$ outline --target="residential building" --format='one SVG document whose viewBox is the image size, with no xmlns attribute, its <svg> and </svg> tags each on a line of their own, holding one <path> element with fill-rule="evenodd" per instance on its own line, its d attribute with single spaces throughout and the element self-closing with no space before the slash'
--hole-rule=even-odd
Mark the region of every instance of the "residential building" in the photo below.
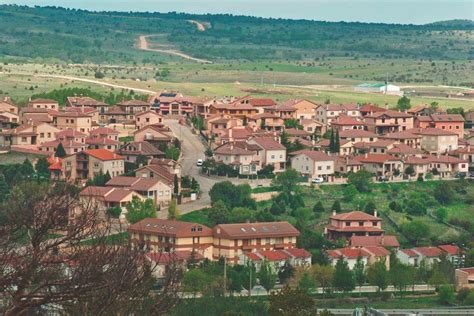
<svg viewBox="0 0 474 316">
<path fill-rule="evenodd" d="M 0 113 L 7 112 L 11 113 L 19 115 L 18 114 L 18 107 L 13 103 L 9 97 L 6 97 L 2 100 L 0 100 Z"/>
<path fill-rule="evenodd" d="M 113 187 L 120 188 L 136 192 L 142 196 L 146 198 L 151 199 L 159 206 L 167 206 L 172 199 L 172 195 L 173 193 L 172 188 L 173 187 L 157 178 L 130 177 L 122 176 L 116 176 L 107 182 L 106 185 L 108 187 Z"/>
<path fill-rule="evenodd" d="M 403 162 L 405 170 L 410 166 L 414 169 L 414 173 L 413 177 L 424 176 L 429 172 L 431 172 L 430 165 L 431 162 L 429 158 L 421 158 L 413 156 L 410 156 L 403 159 Z"/>
<path fill-rule="evenodd" d="M 336 118 L 331 120 L 331 128 L 335 130 L 342 131 L 364 130 L 366 127 L 365 123 L 353 117 L 345 115 L 346 114 L 341 114 Z"/>
<path fill-rule="evenodd" d="M 441 249 L 442 253 L 444 253 L 449 261 L 456 267 L 461 267 L 464 262 L 464 256 L 463 252 L 458 246 L 454 245 L 450 245 L 446 244 L 447 245 L 439 245 L 438 248 Z"/>
<path fill-rule="evenodd" d="M 401 174 L 404 169 L 403 161 L 399 158 L 386 154 L 365 154 L 361 156 L 356 156 L 355 159 L 362 163 L 364 169 L 379 176 L 393 176 L 398 170 Z"/>
<path fill-rule="evenodd" d="M 25 107 L 20 109 L 20 123 L 22 124 L 45 123 L 54 124 L 55 117 L 59 113 L 57 110 L 53 110 L 45 108 L 39 108 Z"/>
<path fill-rule="evenodd" d="M 374 142 L 378 140 L 378 135 L 372 132 L 367 131 L 365 130 L 357 129 L 355 130 L 344 130 L 339 132 L 339 137 L 341 140 L 345 140 L 350 141 L 354 143 L 361 142 L 368 142 L 366 143 Z"/>
<path fill-rule="evenodd" d="M 295 248 L 296 244 L 296 240 L 299 235 L 299 231 L 287 222 L 262 222 L 258 223 L 224 224 L 219 224 L 213 228 L 213 259 L 217 260 L 222 257 L 225 257 L 229 263 L 239 263 L 239 258 L 242 254 L 260 251 L 269 251 Z"/>
<path fill-rule="evenodd" d="M 326 127 L 324 124 L 313 119 L 300 119 L 299 123 L 303 128 L 303 130 L 310 134 L 323 135 L 326 131 Z"/>
<path fill-rule="evenodd" d="M 134 141 L 137 142 L 146 141 L 158 148 L 161 145 L 166 145 L 170 143 L 173 139 L 173 135 L 171 131 L 167 128 L 157 125 L 149 125 L 135 132 L 134 133 Z"/>
<path fill-rule="evenodd" d="M 280 250 L 268 250 L 252 252 L 246 252 L 239 256 L 239 264 L 244 265 L 251 261 L 254 265 L 257 272 L 259 272 L 263 263 L 265 262 L 269 263 L 270 267 L 274 273 L 278 273 L 288 262 L 292 267 L 305 266 L 311 266 L 311 254 L 307 251 L 303 249 L 291 248 L 292 249 Z"/>
<path fill-rule="evenodd" d="M 118 154 L 124 157 L 127 162 L 136 163 L 139 157 L 143 157 L 148 161 L 154 158 L 164 158 L 165 154 L 157 148 L 148 142 L 144 141 L 140 142 L 129 142 L 121 146 L 117 151 Z"/>
<path fill-rule="evenodd" d="M 70 128 L 79 131 L 83 133 L 89 133 L 92 129 L 92 115 L 81 112 L 75 111 L 70 111 L 66 112 L 61 112 L 56 115 L 56 126 L 61 130 L 69 129 Z"/>
<path fill-rule="evenodd" d="M 384 134 L 403 131 L 414 128 L 414 119 L 412 115 L 404 112 L 389 110 L 382 112 L 376 112 L 370 115 L 364 117 L 368 130 L 374 132 L 378 134 Z"/>
<path fill-rule="evenodd" d="M 244 143 L 235 143 L 231 142 L 225 144 L 218 147 L 214 150 L 214 160 L 219 163 L 233 166 L 237 170 L 239 171 L 239 174 L 246 175 L 257 174 L 257 171 L 260 170 L 260 161 L 256 159 L 257 151 L 261 148 L 256 145 L 251 145 Z"/>
<path fill-rule="evenodd" d="M 346 139 L 340 139 L 340 143 L 339 144 L 340 146 L 338 155 L 344 156 L 353 154 L 354 150 L 354 144 L 350 141 Z M 320 149 L 325 151 L 328 152 L 330 151 L 329 146 L 330 148 L 330 140 L 328 139 L 323 139 L 316 143 L 314 147 L 320 148 Z"/>
<path fill-rule="evenodd" d="M 434 263 L 439 261 L 439 258 L 443 251 L 437 247 L 417 247 L 410 249 L 400 249 L 397 253 L 397 257 L 401 263 L 410 265 L 417 266 L 423 261 L 429 266 L 430 266 Z"/>
<path fill-rule="evenodd" d="M 351 156 L 345 155 L 347 156 L 340 156 L 336 157 L 335 162 L 335 173 L 345 174 L 354 173 L 355 173 L 361 170 L 363 165 L 361 162 L 355 159 Z"/>
<path fill-rule="evenodd" d="M 46 142 L 52 141 L 56 139 L 55 134 L 60 131 L 55 127 L 46 123 L 33 123 L 29 124 L 24 124 L 17 127 L 13 129 L 0 132 L 0 146 L 15 146 L 32 147 L 36 148 L 40 145 Z"/>
<path fill-rule="evenodd" d="M 201 224 L 172 220 L 168 220 L 153 218 L 147 218 L 128 227 L 130 242 L 135 246 L 153 253 L 173 253 L 177 251 L 187 251 L 196 252 L 208 259 L 213 259 L 213 230 Z"/>
<path fill-rule="evenodd" d="M 72 155 L 79 152 L 86 150 L 88 146 L 84 143 L 76 142 L 72 140 L 54 140 L 52 141 L 48 141 L 43 143 L 39 146 L 39 150 L 43 152 L 47 152 L 53 155 L 56 153 L 57 148 L 59 145 L 61 143 L 65 151 L 66 155 Z"/>
<path fill-rule="evenodd" d="M 66 112 L 77 112 L 83 115 L 89 115 L 91 118 L 92 125 L 98 125 L 100 121 L 99 118 L 99 110 L 93 107 L 87 107 L 83 106 L 81 107 L 65 107 L 64 110 Z"/>
<path fill-rule="evenodd" d="M 316 120 L 325 124 L 331 126 L 332 121 L 337 119 L 339 116 L 343 115 L 348 116 L 354 118 L 358 118 L 361 116 L 358 104 L 321 104 L 316 107 Z"/>
<path fill-rule="evenodd" d="M 360 106 L 359 110 L 361 114 L 362 117 L 364 117 L 368 115 L 371 115 L 377 112 L 384 112 L 388 110 L 388 106 L 387 108 L 382 108 L 376 105 L 370 104 L 365 104 L 361 106 Z"/>
<path fill-rule="evenodd" d="M 459 114 L 433 114 L 429 116 L 425 116 L 417 117 L 415 127 L 422 128 L 422 129 L 427 128 L 434 128 L 449 131 L 457 134 L 459 138 L 464 138 L 464 121 L 465 121 L 463 116 Z"/>
<path fill-rule="evenodd" d="M 97 139 L 107 138 L 114 141 L 119 141 L 119 131 L 116 130 L 108 127 L 100 127 L 90 131 L 89 136 L 90 134 L 90 138 L 99 138 Z"/>
<path fill-rule="evenodd" d="M 284 121 L 281 117 L 275 114 L 266 112 L 264 113 L 257 114 L 248 118 L 248 125 L 255 128 L 259 128 L 268 131 L 280 131 L 285 128 Z"/>
<path fill-rule="evenodd" d="M 137 130 L 139 130 L 149 125 L 155 125 L 162 124 L 163 122 L 163 117 L 154 111 L 149 110 L 144 112 L 140 112 L 135 115 L 135 125 Z"/>
<path fill-rule="evenodd" d="M 143 166 L 135 170 L 135 174 L 137 177 L 152 178 L 156 178 L 160 180 L 167 185 L 172 187 L 174 193 L 174 180 L 176 175 L 179 180 L 180 176 L 179 171 L 175 169 L 171 169 L 171 168 L 165 165 L 159 164 L 148 164 L 150 165 Z M 180 190 L 180 181 L 178 181 L 178 193 Z"/>
<path fill-rule="evenodd" d="M 27 107 L 35 108 L 40 109 L 38 108 L 54 110 L 59 110 L 59 105 L 57 101 L 49 99 L 34 99 L 29 101 Z"/>
<path fill-rule="evenodd" d="M 330 156 L 323 152 L 320 151 L 303 150 L 292 153 L 291 164 L 292 168 L 300 173 L 305 176 L 307 176 L 312 179 L 321 177 L 325 179 L 325 181 L 333 181 L 334 177 L 335 169 L 335 158 Z"/>
<path fill-rule="evenodd" d="M 126 217 L 127 210 L 126 206 L 132 201 L 134 197 L 144 200 L 145 198 L 141 196 L 141 195 L 134 191 L 125 189 L 110 187 L 88 186 L 80 192 L 79 196 L 82 202 L 91 207 L 97 207 L 100 212 L 101 212 L 102 216 L 106 216 L 107 210 L 114 207 L 120 207 L 122 211 L 118 218 L 123 219 Z M 90 205 L 93 203 L 95 205 Z"/>
<path fill-rule="evenodd" d="M 106 150 L 115 152 L 118 148 L 120 144 L 120 142 L 115 140 L 113 140 L 107 137 L 100 138 L 98 137 L 88 137 L 90 138 L 86 138 L 85 142 L 87 145 L 89 149 L 104 149 Z"/>
<path fill-rule="evenodd" d="M 101 114 L 105 113 L 108 109 L 109 105 L 104 102 L 95 100 L 95 99 L 88 97 L 79 97 L 73 96 L 75 97 L 67 97 L 66 103 L 66 107 L 87 107 L 96 109 L 100 114 Z"/>
<path fill-rule="evenodd" d="M 335 266 L 340 258 L 347 262 L 349 268 L 353 270 L 359 258 L 360 258 L 364 264 L 364 266 L 369 266 L 374 263 L 380 261 L 384 262 L 388 270 L 390 270 L 390 251 L 383 247 L 379 246 L 368 246 L 360 248 L 341 248 L 332 250 L 328 250 L 327 252 L 331 265 Z"/>
<path fill-rule="evenodd" d="M 123 101 L 117 104 L 117 106 L 121 108 L 124 112 L 131 114 L 137 114 L 137 113 L 149 111 L 151 107 L 151 104 L 145 101 L 132 99 L 132 100 Z"/>
<path fill-rule="evenodd" d="M 135 124 L 135 116 L 134 112 L 129 112 L 125 111 L 122 107 L 116 106 L 110 106 L 105 113 L 100 113 L 99 120 L 108 124 L 117 124 L 117 123 L 133 125 Z"/>
<path fill-rule="evenodd" d="M 251 104 L 245 103 L 244 104 L 236 103 L 229 104 L 223 103 L 216 103 L 211 105 L 209 110 L 211 115 L 218 114 L 226 114 L 238 119 L 246 120 L 250 117 L 257 114 L 259 112 L 257 107 L 252 106 Z"/>
<path fill-rule="evenodd" d="M 62 173 L 62 178 L 70 181 L 91 179 L 100 174 L 104 174 L 108 173 L 112 177 L 118 176 L 124 173 L 124 158 L 110 151 L 103 149 L 89 149 L 64 158 L 63 160 Z"/>
<path fill-rule="evenodd" d="M 307 119 L 308 120 L 312 120 L 316 119 L 316 114 L 315 110 L 317 106 L 317 104 L 309 100 L 299 99 L 292 99 L 285 102 L 278 106 L 279 111 L 282 113 L 286 113 L 285 118 L 290 118 L 287 116 L 292 116 L 291 118 L 295 118 L 301 120 Z M 291 110 L 294 109 L 294 112 Z M 325 123 L 319 120 L 318 121 Z"/>
<path fill-rule="evenodd" d="M 391 235 L 384 235 L 380 236 L 352 236 L 349 241 L 349 246 L 358 248 L 365 247 L 372 247 L 377 246 L 395 249 L 398 249 L 400 246 L 400 244 L 395 236 Z"/>
<path fill-rule="evenodd" d="M 449 152 L 450 155 L 461 159 L 468 162 L 469 166 L 469 168 L 474 168 L 474 145 L 467 145 L 467 146 L 463 148 L 459 148 L 456 150 Z"/>
<path fill-rule="evenodd" d="M 458 135 L 453 132 L 445 130 L 433 128 L 417 128 L 409 131 L 414 134 L 421 136 L 421 148 L 426 151 L 432 154 L 442 154 L 454 150 L 458 149 Z"/>
<path fill-rule="evenodd" d="M 353 236 L 381 236 L 385 233 L 381 226 L 381 219 L 377 216 L 377 212 L 373 215 L 368 214 L 360 211 L 354 211 L 347 213 L 336 214 L 335 210 L 330 217 L 330 222 L 325 228 L 325 234 L 329 239 L 334 240 L 341 238 L 349 239 Z"/>
<path fill-rule="evenodd" d="M 441 178 L 448 177 L 452 177 L 459 173 L 467 174 L 469 168 L 469 164 L 467 160 L 464 160 L 459 158 L 446 155 L 442 155 L 438 156 L 429 156 L 428 158 L 430 162 L 429 169 L 431 170 L 435 169 Z"/>
<path fill-rule="evenodd" d="M 408 131 L 406 130 L 404 131 L 390 133 L 380 136 L 381 139 L 392 140 L 402 144 L 404 144 L 414 148 L 421 148 L 421 142 L 422 136 L 418 134 L 413 133 L 413 129 Z"/>
<path fill-rule="evenodd" d="M 226 134 L 229 129 L 242 126 L 242 120 L 235 118 L 230 115 L 224 114 L 217 114 L 215 115 L 210 115 L 206 122 L 207 127 L 206 130 L 209 137 L 213 137 L 219 139 Z"/>
<path fill-rule="evenodd" d="M 261 149 L 257 151 L 257 159 L 259 160 L 262 167 L 266 165 L 272 165 L 274 168 L 274 172 L 280 172 L 285 171 L 286 167 L 286 148 L 281 144 L 277 141 L 271 137 L 254 137 L 247 141 L 248 144 L 258 145 Z"/>
<path fill-rule="evenodd" d="M 464 268 L 456 269 L 455 272 L 455 280 L 456 290 L 462 289 L 463 288 L 474 289 L 474 267 L 470 267 L 468 268 Z"/>
</svg>

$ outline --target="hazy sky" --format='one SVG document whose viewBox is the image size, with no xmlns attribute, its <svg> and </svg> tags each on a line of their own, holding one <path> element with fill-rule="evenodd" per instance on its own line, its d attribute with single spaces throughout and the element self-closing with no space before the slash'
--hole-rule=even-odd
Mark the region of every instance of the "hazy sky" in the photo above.
<svg viewBox="0 0 474 316">
<path fill-rule="evenodd" d="M 277 17 L 297 19 L 309 19 L 331 21 L 350 21 L 421 24 L 442 20 L 457 19 L 474 19 L 474 0 L 132 0 L 22 0 L 18 1 L 0 0 L 0 4 L 6 4 L 10 3 L 32 5 L 49 5 L 96 10 L 139 11 L 152 11 L 167 12 L 172 11 L 194 13 L 227 13 L 267 17 Z"/>
</svg>

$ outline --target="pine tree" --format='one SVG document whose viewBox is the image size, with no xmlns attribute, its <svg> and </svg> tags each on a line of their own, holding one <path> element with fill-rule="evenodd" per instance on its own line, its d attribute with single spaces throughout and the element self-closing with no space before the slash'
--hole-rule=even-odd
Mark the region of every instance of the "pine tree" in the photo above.
<svg viewBox="0 0 474 316">
<path fill-rule="evenodd" d="M 340 131 L 336 130 L 335 138 L 334 143 L 335 141 L 334 148 L 334 153 L 339 153 L 340 151 L 340 143 L 339 132 Z"/>
<path fill-rule="evenodd" d="M 340 291 L 347 292 L 354 290 L 355 286 L 355 282 L 354 277 L 352 272 L 349 268 L 347 261 L 344 260 L 343 257 L 340 257 L 337 262 L 335 268 L 333 279 L 333 285 L 335 289 Z"/>
<path fill-rule="evenodd" d="M 342 209 L 341 208 L 340 202 L 337 200 L 333 203 L 332 208 L 332 210 L 335 210 L 337 212 L 341 212 Z"/>
<path fill-rule="evenodd" d="M 335 146 L 334 131 L 335 130 L 331 129 L 330 136 L 329 148 L 329 152 L 333 153 L 334 151 Z"/>
<path fill-rule="evenodd" d="M 44 176 L 49 176 L 50 172 L 49 169 L 49 165 L 46 158 L 42 157 L 43 158 L 39 158 L 36 164 L 35 168 L 37 173 Z"/>
<path fill-rule="evenodd" d="M 174 194 L 177 196 L 179 193 L 179 180 L 177 175 L 175 173 L 174 180 Z"/>
<path fill-rule="evenodd" d="M 59 158 L 63 158 L 66 157 L 66 153 L 64 148 L 61 142 L 60 142 L 56 150 L 55 155 L 55 156 Z"/>
</svg>

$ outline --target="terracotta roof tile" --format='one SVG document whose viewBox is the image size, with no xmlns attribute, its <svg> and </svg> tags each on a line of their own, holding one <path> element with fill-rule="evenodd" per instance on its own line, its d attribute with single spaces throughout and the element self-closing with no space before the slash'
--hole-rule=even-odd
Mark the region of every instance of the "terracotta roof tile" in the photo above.
<svg viewBox="0 0 474 316">
<path fill-rule="evenodd" d="M 258 223 L 251 223 L 229 224 L 221 224 L 214 227 L 215 236 L 232 239 L 249 239 L 257 237 L 259 238 L 274 237 L 294 236 L 295 237 L 299 236 L 299 231 L 288 222 L 262 222 Z"/>
<path fill-rule="evenodd" d="M 212 229 L 211 229 L 204 225 L 196 223 L 179 221 L 173 220 L 168 220 L 153 218 L 146 218 L 146 219 L 131 225 L 127 228 L 129 232 L 148 233 L 159 235 L 178 237 L 208 236 L 212 236 Z"/>
<path fill-rule="evenodd" d="M 123 157 L 105 149 L 90 149 L 83 152 L 87 154 L 94 157 L 100 160 L 106 161 L 107 160 L 121 160 L 125 159 Z"/>
</svg>

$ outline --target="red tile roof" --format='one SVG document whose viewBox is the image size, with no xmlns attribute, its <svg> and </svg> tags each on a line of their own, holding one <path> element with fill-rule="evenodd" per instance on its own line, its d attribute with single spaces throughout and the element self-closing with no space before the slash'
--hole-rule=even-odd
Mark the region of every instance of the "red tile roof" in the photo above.
<svg viewBox="0 0 474 316">
<path fill-rule="evenodd" d="M 344 130 L 339 132 L 339 137 L 342 138 L 372 138 L 370 137 L 374 138 L 379 137 L 375 133 L 364 130 L 358 129 L 354 129 L 356 130 Z"/>
<path fill-rule="evenodd" d="M 400 158 L 385 154 L 365 154 L 367 155 L 359 156 L 355 157 L 355 159 L 363 163 L 376 163 L 381 164 L 387 162 L 400 161 Z"/>
<path fill-rule="evenodd" d="M 388 235 L 384 235 L 386 236 L 352 236 L 350 240 L 350 245 L 354 247 L 375 246 L 397 247 L 401 246 L 400 245 L 396 237 L 397 236 Z"/>
<path fill-rule="evenodd" d="M 456 133 L 446 130 L 434 128 L 413 128 L 415 129 L 410 129 L 406 131 L 409 132 L 416 134 L 431 136 L 453 136 L 457 135 Z"/>
<path fill-rule="evenodd" d="M 363 126 L 366 124 L 363 122 L 361 122 L 352 117 L 344 115 L 340 115 L 336 120 L 331 121 L 331 125 L 350 126 Z"/>
<path fill-rule="evenodd" d="M 431 117 L 434 122 L 464 122 L 464 118 L 462 115 L 458 114 L 432 114 Z"/>
<path fill-rule="evenodd" d="M 207 236 L 212 236 L 212 229 L 204 225 L 196 223 L 187 222 L 172 220 L 168 220 L 153 218 L 146 218 L 141 221 L 131 225 L 127 228 L 129 232 L 146 233 L 165 236 L 180 237 Z"/>
<path fill-rule="evenodd" d="M 422 256 L 427 257 L 438 257 L 440 256 L 442 252 L 441 249 L 440 249 L 436 247 L 416 247 L 418 248 L 413 248 L 414 251 L 420 253 Z"/>
<path fill-rule="evenodd" d="M 461 250 L 458 246 L 454 245 L 439 245 L 438 248 L 440 248 L 442 251 L 447 253 L 451 255 L 457 255 L 461 254 Z"/>
<path fill-rule="evenodd" d="M 281 144 L 277 141 L 270 137 L 254 137 L 253 140 L 264 149 L 267 150 L 285 150 L 286 148 Z"/>
<path fill-rule="evenodd" d="M 369 253 L 376 257 L 385 257 L 390 256 L 390 251 L 383 247 L 379 246 L 367 246 L 362 249 Z"/>
<path fill-rule="evenodd" d="M 276 105 L 276 103 L 273 99 L 267 98 L 251 98 L 249 101 L 252 106 L 257 106 L 255 107 L 262 106 L 272 106 Z"/>
<path fill-rule="evenodd" d="M 262 222 L 258 223 L 251 223 L 229 224 L 221 224 L 214 227 L 215 236 L 230 239 L 249 239 L 253 238 L 280 237 L 289 237 L 291 236 L 296 237 L 300 235 L 299 231 L 288 222 Z"/>
<path fill-rule="evenodd" d="M 418 257 L 418 255 L 414 250 L 410 249 L 402 249 L 398 250 L 405 254 L 409 257 Z"/>
<path fill-rule="evenodd" d="M 105 149 L 88 149 L 90 150 L 85 150 L 84 153 L 91 156 L 103 161 L 114 160 L 121 160 L 125 159 L 123 157 Z"/>
<path fill-rule="evenodd" d="M 218 155 L 253 155 L 254 153 L 255 152 L 237 146 L 232 143 L 227 143 L 219 147 L 214 150 L 214 153 Z"/>
<path fill-rule="evenodd" d="M 275 250 L 277 251 L 260 251 L 259 254 L 263 256 L 266 260 L 271 261 L 283 261 L 288 259 L 289 257 L 289 255 L 282 251 L 281 251 Z"/>
<path fill-rule="evenodd" d="M 407 118 L 412 117 L 414 116 L 408 113 L 391 110 L 385 110 L 387 111 L 373 113 L 373 114 L 366 116 L 368 118 L 379 118 L 384 116 L 394 118 Z"/>
<path fill-rule="evenodd" d="M 306 249 L 294 248 L 284 249 L 283 251 L 289 254 L 293 257 L 300 258 L 307 258 L 311 257 L 311 253 L 305 250 Z"/>
<path fill-rule="evenodd" d="M 250 260 L 255 261 L 261 261 L 262 259 L 261 257 L 256 254 L 257 253 L 247 252 L 249 253 L 245 253 L 245 256 L 249 258 Z"/>
<path fill-rule="evenodd" d="M 293 156 L 303 155 L 308 157 L 309 158 L 313 161 L 334 161 L 335 159 L 336 158 L 332 157 L 321 151 L 305 150 L 302 150 L 292 153 Z"/>
<path fill-rule="evenodd" d="M 91 131 L 90 130 L 90 135 L 102 135 L 107 134 L 114 135 L 118 135 L 119 133 L 118 131 L 107 127 L 102 127 L 95 129 Z"/>
<path fill-rule="evenodd" d="M 93 137 L 91 138 L 87 138 L 85 139 L 85 143 L 89 145 L 117 145 L 121 143 L 118 141 L 113 140 L 107 137 Z"/>
<path fill-rule="evenodd" d="M 340 249 L 329 250 L 327 251 L 328 255 L 334 259 L 339 259 L 337 258 L 343 257 L 349 259 L 356 259 L 359 257 L 369 257 L 368 253 L 362 249 L 358 248 L 338 248 Z"/>
<path fill-rule="evenodd" d="M 332 220 L 333 219 L 344 221 L 381 221 L 381 219 L 372 215 L 359 211 L 351 211 L 353 212 L 343 213 L 329 216 Z"/>
</svg>

